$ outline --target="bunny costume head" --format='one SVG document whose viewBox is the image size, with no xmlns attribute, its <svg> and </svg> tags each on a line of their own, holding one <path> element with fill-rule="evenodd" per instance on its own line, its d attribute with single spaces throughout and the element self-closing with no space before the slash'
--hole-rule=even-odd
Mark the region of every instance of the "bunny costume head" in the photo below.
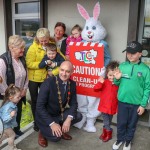
<svg viewBox="0 0 150 150">
<path fill-rule="evenodd" d="M 77 5 L 78 10 L 81 15 L 86 21 L 86 22 L 81 34 L 83 40 L 90 42 L 99 42 L 99 41 L 104 39 L 105 38 L 107 33 L 106 32 L 105 28 L 103 27 L 101 23 L 98 19 L 100 12 L 100 6 L 99 2 L 97 2 L 93 10 L 93 17 L 90 17 L 88 13 L 82 5 L 78 4 Z"/>
</svg>

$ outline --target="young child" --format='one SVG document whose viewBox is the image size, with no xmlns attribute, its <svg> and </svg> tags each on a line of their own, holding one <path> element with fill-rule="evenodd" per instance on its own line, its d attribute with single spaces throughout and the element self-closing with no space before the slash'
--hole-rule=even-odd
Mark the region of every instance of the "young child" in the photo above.
<svg viewBox="0 0 150 150">
<path fill-rule="evenodd" d="M 13 84 L 9 84 L 11 85 L 6 89 L 5 93 L 4 100 L 0 109 L 0 115 L 3 121 L 4 125 L 4 132 L 2 138 L 1 137 L 0 142 L 1 144 L 3 140 L 7 138 L 8 138 L 8 144 L 9 150 L 19 150 L 21 149 L 17 149 L 14 143 L 15 137 L 16 135 L 14 131 L 13 132 L 13 128 L 17 126 L 16 118 L 17 112 L 17 106 L 16 106 L 19 101 L 21 98 L 21 93 L 20 89 Z"/>
<path fill-rule="evenodd" d="M 142 55 L 142 46 L 139 42 L 135 41 L 133 41 L 129 43 L 127 47 L 123 52 L 126 51 L 127 55 L 128 61 L 124 62 L 125 63 L 120 64 L 119 69 L 115 71 L 114 77 L 115 75 L 114 83 L 119 86 L 118 95 L 118 105 L 117 126 L 117 141 L 112 145 L 113 150 L 118 150 L 120 146 L 124 143 L 123 150 L 130 150 L 131 148 L 131 143 L 134 136 L 139 116 L 143 114 L 149 98 L 150 92 L 150 71 L 149 67 L 142 63 L 140 59 Z"/>
<path fill-rule="evenodd" d="M 99 138 L 104 142 L 105 142 L 109 141 L 112 137 L 112 128 L 110 127 L 113 116 L 117 112 L 118 100 L 117 98 L 118 86 L 116 86 L 113 82 L 114 77 L 114 73 L 115 69 L 119 66 L 119 63 L 117 61 L 113 61 L 109 63 L 106 68 L 106 79 L 105 79 L 101 76 L 99 77 L 98 82 L 94 87 L 95 92 L 96 91 L 100 91 L 100 99 L 101 99 L 99 104 L 98 109 L 102 114 L 104 126 L 103 127 L 103 131 Z"/>
<path fill-rule="evenodd" d="M 57 75 L 58 73 L 58 68 L 60 65 L 65 59 L 57 52 L 57 48 L 55 44 L 53 43 L 50 43 L 46 44 L 46 54 L 42 60 L 39 65 L 39 68 L 42 68 L 47 67 L 48 72 L 48 76 L 50 76 Z"/>
<path fill-rule="evenodd" d="M 66 40 L 67 47 L 66 48 L 66 59 L 69 60 L 69 56 L 70 52 L 69 45 L 70 42 L 78 42 L 82 41 L 81 34 L 82 28 L 77 24 L 72 28 L 71 33 L 71 34 Z"/>
</svg>

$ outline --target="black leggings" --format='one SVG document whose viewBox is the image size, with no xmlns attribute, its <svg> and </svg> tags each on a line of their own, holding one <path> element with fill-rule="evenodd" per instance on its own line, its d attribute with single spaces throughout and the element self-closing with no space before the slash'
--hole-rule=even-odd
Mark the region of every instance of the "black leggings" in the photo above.
<svg viewBox="0 0 150 150">
<path fill-rule="evenodd" d="M 42 83 L 43 82 L 39 82 L 29 81 L 29 90 L 31 98 L 31 105 L 32 113 L 35 120 L 35 116 L 36 106 L 37 100 L 39 89 Z"/>
</svg>

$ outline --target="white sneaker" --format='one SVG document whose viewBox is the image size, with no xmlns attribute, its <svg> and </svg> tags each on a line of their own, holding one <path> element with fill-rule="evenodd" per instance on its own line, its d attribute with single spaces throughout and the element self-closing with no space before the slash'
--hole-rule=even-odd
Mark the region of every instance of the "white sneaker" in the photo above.
<svg viewBox="0 0 150 150">
<path fill-rule="evenodd" d="M 112 149 L 114 150 L 118 150 L 119 148 L 123 143 L 122 141 L 117 141 L 113 144 Z"/>
<path fill-rule="evenodd" d="M 124 147 L 123 145 L 123 150 L 131 150 L 131 142 L 125 142 Z"/>
</svg>

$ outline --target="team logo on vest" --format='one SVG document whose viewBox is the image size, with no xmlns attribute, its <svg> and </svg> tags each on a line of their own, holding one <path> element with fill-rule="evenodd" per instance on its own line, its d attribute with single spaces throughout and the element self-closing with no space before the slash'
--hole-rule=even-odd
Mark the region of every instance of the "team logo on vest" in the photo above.
<svg viewBox="0 0 150 150">
<path fill-rule="evenodd" d="M 96 63 L 95 59 L 97 56 L 97 51 L 96 51 L 93 49 L 92 49 L 88 51 L 86 50 L 78 52 L 75 52 L 75 58 L 80 61 L 84 62 L 86 64 L 95 64 Z"/>
<path fill-rule="evenodd" d="M 137 75 L 139 77 L 143 76 L 142 75 L 142 72 L 138 72 Z"/>
</svg>

